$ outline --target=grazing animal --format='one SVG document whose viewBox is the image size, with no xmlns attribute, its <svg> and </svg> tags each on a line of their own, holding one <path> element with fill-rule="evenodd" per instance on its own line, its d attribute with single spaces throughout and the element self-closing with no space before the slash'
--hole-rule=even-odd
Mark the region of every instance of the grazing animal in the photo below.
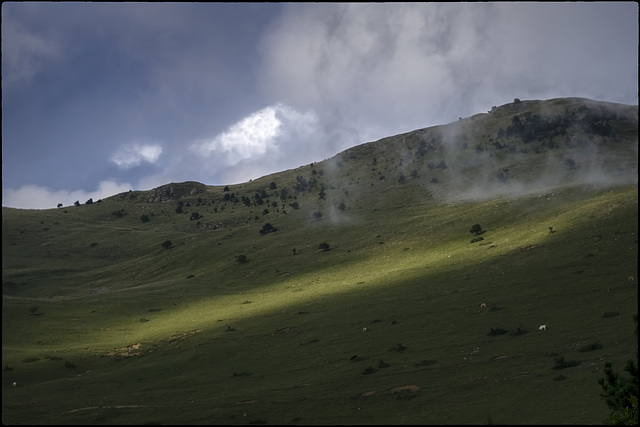
<svg viewBox="0 0 640 427">
<path fill-rule="evenodd" d="M 12 385 L 14 387 L 18 386 L 17 385 L 17 382 L 13 382 Z"/>
<path fill-rule="evenodd" d="M 480 306 L 481 309 L 485 309 L 487 307 L 486 303 L 482 303 Z"/>
<path fill-rule="evenodd" d="M 365 326 L 362 330 L 362 332 L 368 332 L 368 330 Z"/>
<path fill-rule="evenodd" d="M 634 276 L 629 276 L 628 279 L 629 283 L 630 282 L 634 281 Z"/>
<path fill-rule="evenodd" d="M 546 331 L 547 329 L 546 325 L 541 325 L 539 328 L 540 331 Z"/>
</svg>

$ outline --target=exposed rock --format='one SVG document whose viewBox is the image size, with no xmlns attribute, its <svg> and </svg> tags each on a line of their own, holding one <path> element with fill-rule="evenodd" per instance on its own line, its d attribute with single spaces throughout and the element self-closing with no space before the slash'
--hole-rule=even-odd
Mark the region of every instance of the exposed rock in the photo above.
<svg viewBox="0 0 640 427">
<path fill-rule="evenodd" d="M 148 202 L 153 203 L 163 202 L 173 200 L 177 200 L 183 197 L 196 195 L 204 192 L 206 188 L 204 184 L 193 182 L 187 182 L 183 183 L 172 183 L 161 186 L 149 191 L 147 199 Z"/>
</svg>

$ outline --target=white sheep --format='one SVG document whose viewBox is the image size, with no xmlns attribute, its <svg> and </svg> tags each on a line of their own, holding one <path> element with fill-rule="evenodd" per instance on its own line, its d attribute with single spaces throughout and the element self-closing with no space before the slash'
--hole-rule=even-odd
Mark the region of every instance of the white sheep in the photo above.
<svg viewBox="0 0 640 427">
<path fill-rule="evenodd" d="M 14 387 L 18 386 L 17 385 L 17 382 L 13 382 L 12 385 Z"/>
<path fill-rule="evenodd" d="M 485 309 L 487 307 L 486 303 L 482 303 L 480 306 L 481 309 Z"/>
<path fill-rule="evenodd" d="M 547 329 L 546 325 L 541 325 L 539 328 L 540 331 L 546 331 Z"/>
<path fill-rule="evenodd" d="M 367 332 L 368 330 L 365 326 L 362 330 L 362 332 Z"/>
</svg>

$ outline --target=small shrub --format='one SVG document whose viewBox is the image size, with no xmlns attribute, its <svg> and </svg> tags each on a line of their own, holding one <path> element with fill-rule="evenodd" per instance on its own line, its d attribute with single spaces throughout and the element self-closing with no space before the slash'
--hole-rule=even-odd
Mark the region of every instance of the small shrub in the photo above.
<svg viewBox="0 0 640 427">
<path fill-rule="evenodd" d="M 172 242 L 169 240 L 167 240 L 162 243 L 162 248 L 167 249 L 168 249 L 172 246 Z"/>
<path fill-rule="evenodd" d="M 505 334 L 509 332 L 509 331 L 502 328 L 491 328 L 490 332 L 486 335 L 491 336 L 497 336 Z"/>
<path fill-rule="evenodd" d="M 402 352 L 406 350 L 408 348 L 400 343 L 388 349 L 388 351 L 393 351 Z"/>
<path fill-rule="evenodd" d="M 275 232 L 278 230 L 274 226 L 269 223 L 265 223 L 260 231 L 260 235 L 264 235 L 268 233 Z"/>
<path fill-rule="evenodd" d="M 553 369 L 556 370 L 563 369 L 580 365 L 581 361 L 571 360 L 565 360 L 564 356 L 560 356 L 555 359 L 555 365 Z"/>
<path fill-rule="evenodd" d="M 318 249 L 320 249 L 324 251 L 326 251 L 330 250 L 330 247 L 328 243 L 324 242 L 323 242 L 318 245 Z"/>
<path fill-rule="evenodd" d="M 587 352 L 596 350 L 604 348 L 603 347 L 603 345 L 598 343 L 593 343 L 584 346 L 577 350 L 580 352 Z"/>
<path fill-rule="evenodd" d="M 150 217 L 149 219 L 148 215 L 144 214 L 140 217 L 141 222 L 145 223 L 150 221 Z"/>
<path fill-rule="evenodd" d="M 477 235 L 484 233 L 484 232 L 482 229 L 480 224 L 475 224 L 469 229 L 470 233 Z"/>
<path fill-rule="evenodd" d="M 619 312 L 605 312 L 602 317 L 605 318 L 609 318 L 614 317 L 620 314 Z"/>
<path fill-rule="evenodd" d="M 242 255 L 238 255 L 236 258 L 239 263 L 243 264 L 249 261 L 246 255 L 240 254 Z"/>
<path fill-rule="evenodd" d="M 573 159 L 569 158 L 568 158 L 564 160 L 563 164 L 566 168 L 570 169 L 574 169 L 575 167 L 575 162 Z"/>
<path fill-rule="evenodd" d="M 363 371 L 363 375 L 366 375 L 371 374 L 377 372 L 377 370 L 372 367 L 368 367 Z"/>
<path fill-rule="evenodd" d="M 391 366 L 391 365 L 385 362 L 381 359 L 380 360 L 378 366 L 378 368 L 386 368 Z"/>
</svg>

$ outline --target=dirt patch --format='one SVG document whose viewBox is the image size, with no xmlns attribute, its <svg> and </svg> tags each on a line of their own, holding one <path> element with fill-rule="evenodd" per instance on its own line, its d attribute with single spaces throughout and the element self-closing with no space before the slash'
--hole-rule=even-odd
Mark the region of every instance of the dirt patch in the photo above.
<svg viewBox="0 0 640 427">
<path fill-rule="evenodd" d="M 180 333 L 170 336 L 169 338 L 165 340 L 161 340 L 162 342 L 166 342 L 170 344 L 183 340 L 189 336 L 190 336 L 197 333 L 202 332 L 202 329 L 195 329 L 197 330 L 187 331 L 189 332 Z"/>
<path fill-rule="evenodd" d="M 256 400 L 243 400 L 245 401 L 240 401 L 233 404 L 236 405 L 243 405 L 248 404 L 255 403 L 258 401 Z"/>
<path fill-rule="evenodd" d="M 104 354 L 104 356 L 113 357 L 117 356 L 120 357 L 131 357 L 138 356 L 141 354 L 139 350 L 143 347 L 141 343 L 136 343 L 138 344 L 134 344 L 124 347 L 116 348 L 114 352 L 109 352 Z"/>
<path fill-rule="evenodd" d="M 388 390 L 391 393 L 410 392 L 412 393 L 420 391 L 420 387 L 416 385 L 412 384 L 409 385 L 397 386 L 395 386 Z"/>
<path fill-rule="evenodd" d="M 371 391 L 367 391 L 361 394 L 361 397 L 365 397 L 370 396 L 376 393 L 376 391 L 374 390 L 369 390 Z"/>
</svg>

